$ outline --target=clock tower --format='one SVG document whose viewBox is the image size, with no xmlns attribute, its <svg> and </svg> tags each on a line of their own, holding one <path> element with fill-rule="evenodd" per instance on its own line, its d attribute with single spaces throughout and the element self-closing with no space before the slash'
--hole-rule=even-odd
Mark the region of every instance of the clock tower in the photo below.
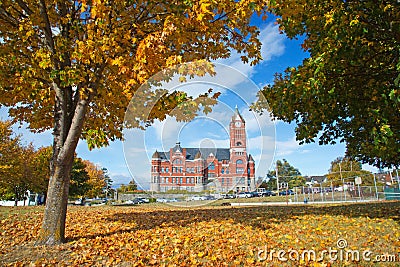
<svg viewBox="0 0 400 267">
<path fill-rule="evenodd" d="M 232 165 L 231 168 L 232 173 L 243 174 L 247 174 L 247 160 L 246 141 L 246 137 L 245 122 L 243 118 L 239 112 L 236 106 L 235 112 L 231 119 L 230 126 L 230 157 Z"/>
</svg>

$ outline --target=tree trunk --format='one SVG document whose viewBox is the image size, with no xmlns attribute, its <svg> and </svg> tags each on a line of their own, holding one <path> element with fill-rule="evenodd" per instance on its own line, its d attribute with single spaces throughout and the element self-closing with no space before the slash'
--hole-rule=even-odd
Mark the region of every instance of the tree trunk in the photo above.
<svg viewBox="0 0 400 267">
<path fill-rule="evenodd" d="M 53 245 L 63 243 L 65 240 L 65 226 L 67 209 L 69 185 L 70 176 L 73 160 L 73 154 L 72 157 L 68 158 L 63 162 L 54 166 L 54 173 L 51 177 L 49 183 L 49 188 L 46 199 L 45 211 L 42 226 L 37 243 L 39 245 Z"/>
<path fill-rule="evenodd" d="M 14 206 L 18 206 L 18 196 L 19 198 L 17 186 L 14 187 L 15 198 L 14 202 Z"/>
<path fill-rule="evenodd" d="M 61 116 L 56 112 L 55 119 L 55 124 L 53 150 L 53 154 L 50 165 L 50 178 L 46 200 L 45 210 L 42 227 L 40 231 L 36 245 L 52 245 L 59 244 L 65 241 L 65 225 L 68 199 L 70 176 L 73 163 L 75 150 L 82 131 L 86 110 L 89 100 L 80 100 L 77 104 L 73 112 L 65 105 L 60 101 L 59 109 Z M 68 119 L 70 113 L 74 114 L 72 120 Z"/>
</svg>

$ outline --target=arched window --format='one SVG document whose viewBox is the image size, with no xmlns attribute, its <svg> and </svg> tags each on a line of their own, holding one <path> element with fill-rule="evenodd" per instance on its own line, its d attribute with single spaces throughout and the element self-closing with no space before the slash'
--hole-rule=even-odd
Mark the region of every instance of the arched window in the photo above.
<svg viewBox="0 0 400 267">
<path fill-rule="evenodd" d="M 210 163 L 208 168 L 210 169 L 208 170 L 215 170 L 215 166 L 213 162 Z"/>
<path fill-rule="evenodd" d="M 237 146 L 241 146 L 243 144 L 241 142 L 237 142 L 236 145 Z"/>
<path fill-rule="evenodd" d="M 222 174 L 224 174 L 225 170 L 225 168 L 222 168 L 221 171 Z"/>
<path fill-rule="evenodd" d="M 236 164 L 243 164 L 243 161 L 240 159 L 236 161 Z"/>
</svg>

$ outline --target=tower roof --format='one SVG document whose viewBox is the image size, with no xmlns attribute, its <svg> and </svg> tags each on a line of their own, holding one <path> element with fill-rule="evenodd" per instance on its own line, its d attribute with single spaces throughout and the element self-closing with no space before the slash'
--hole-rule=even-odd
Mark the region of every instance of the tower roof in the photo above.
<svg viewBox="0 0 400 267">
<path fill-rule="evenodd" d="M 195 156 L 194 159 L 200 159 L 202 155 L 201 155 L 200 151 L 198 151 Z"/>
<path fill-rule="evenodd" d="M 160 155 L 158 151 L 157 150 L 153 153 L 152 158 L 160 158 Z"/>
<path fill-rule="evenodd" d="M 180 145 L 180 142 L 177 142 L 175 146 L 173 148 L 173 152 L 182 152 L 182 149 Z"/>
<path fill-rule="evenodd" d="M 254 160 L 251 154 L 249 154 L 248 159 L 249 163 L 250 161 L 254 162 Z"/>
<path fill-rule="evenodd" d="M 244 122 L 244 120 L 238 109 L 237 105 L 236 104 L 234 115 L 232 117 L 232 121 L 237 120 L 242 120 L 240 121 Z"/>
</svg>

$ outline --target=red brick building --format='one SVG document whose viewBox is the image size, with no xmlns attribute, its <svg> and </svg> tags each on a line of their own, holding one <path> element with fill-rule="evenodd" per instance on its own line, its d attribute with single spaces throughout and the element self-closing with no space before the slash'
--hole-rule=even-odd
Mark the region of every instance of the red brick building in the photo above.
<svg viewBox="0 0 400 267">
<path fill-rule="evenodd" d="M 162 152 L 155 151 L 152 156 L 151 173 L 151 180 L 150 191 L 163 192 L 170 190 L 185 190 L 193 192 L 197 192 L 209 189 L 214 189 L 220 192 L 227 192 L 231 190 L 238 192 L 241 191 L 251 191 L 255 190 L 255 162 L 251 155 L 247 153 L 245 122 L 237 109 L 232 117 L 230 124 L 230 148 L 184 148 L 178 143 L 168 151 Z"/>
</svg>

